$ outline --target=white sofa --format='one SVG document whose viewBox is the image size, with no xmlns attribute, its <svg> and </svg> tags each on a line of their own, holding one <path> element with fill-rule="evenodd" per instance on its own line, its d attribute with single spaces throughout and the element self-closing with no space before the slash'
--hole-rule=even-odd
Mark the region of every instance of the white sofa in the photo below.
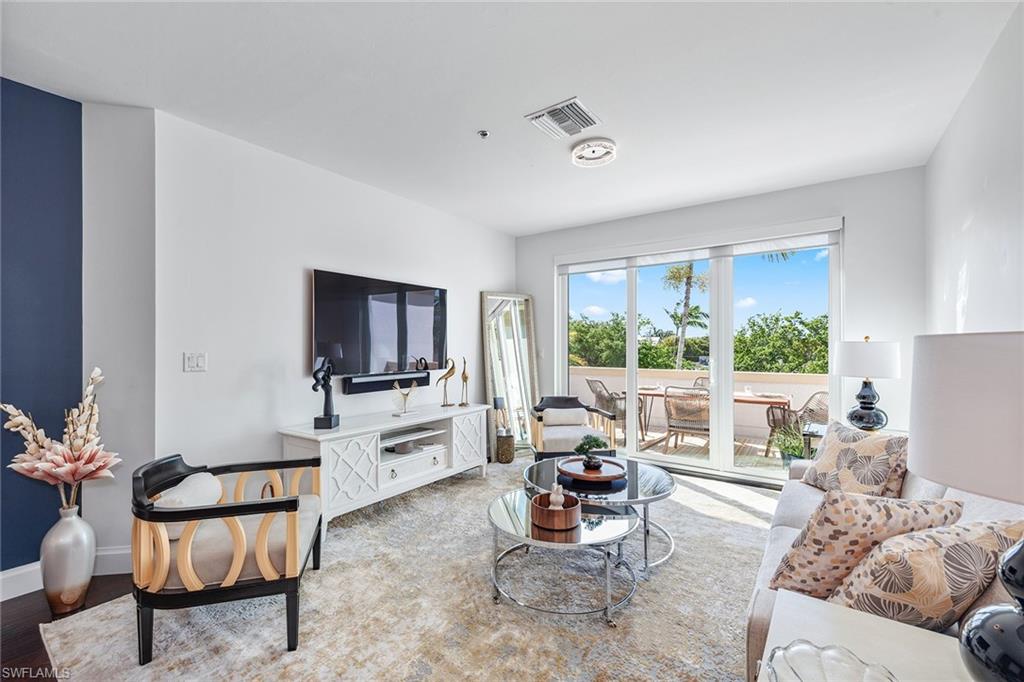
<svg viewBox="0 0 1024 682">
<path fill-rule="evenodd" d="M 810 464 L 809 460 L 793 461 L 789 474 L 790 478 L 783 487 L 771 525 L 765 550 L 756 578 L 748 612 L 746 644 L 747 650 L 747 679 L 753 682 L 763 653 L 777 592 L 769 588 L 769 583 L 780 561 L 804 527 L 808 518 L 819 504 L 825 492 L 799 481 Z M 1024 506 L 1008 503 L 946 487 L 907 473 L 900 496 L 905 499 L 957 499 L 965 501 L 961 522 L 1024 518 Z M 985 605 L 1012 601 L 997 579 L 964 616 Z"/>
</svg>

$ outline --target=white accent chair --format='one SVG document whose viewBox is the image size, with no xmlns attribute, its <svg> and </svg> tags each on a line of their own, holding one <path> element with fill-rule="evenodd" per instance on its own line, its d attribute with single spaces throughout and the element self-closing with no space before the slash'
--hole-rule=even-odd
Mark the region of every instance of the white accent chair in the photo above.
<svg viewBox="0 0 1024 682">
<path fill-rule="evenodd" d="M 615 425 L 615 415 L 598 407 L 583 405 L 576 396 L 546 396 L 531 411 L 531 431 L 535 460 L 539 461 L 554 456 L 568 456 L 585 436 L 591 435 L 605 440 L 614 454 Z"/>
</svg>

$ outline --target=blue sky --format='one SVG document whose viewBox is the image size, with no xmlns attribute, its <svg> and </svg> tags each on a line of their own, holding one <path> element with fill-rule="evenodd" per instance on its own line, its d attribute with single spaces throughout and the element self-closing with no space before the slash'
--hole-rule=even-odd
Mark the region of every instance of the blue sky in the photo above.
<svg viewBox="0 0 1024 682">
<path fill-rule="evenodd" d="M 734 321 L 736 328 L 743 326 L 749 317 L 761 313 L 780 311 L 787 313 L 798 311 L 809 317 L 826 313 L 828 304 L 828 254 L 826 249 L 810 249 L 797 252 L 787 262 L 770 262 L 758 254 L 734 258 Z M 612 311 L 625 315 L 626 302 L 625 270 L 576 274 L 569 277 L 569 313 L 577 317 L 583 315 L 596 320 L 608 320 Z M 664 309 L 671 310 L 683 293 L 665 289 L 661 279 L 669 265 L 642 267 L 638 271 L 638 312 L 652 320 L 657 327 L 670 330 L 674 327 Z M 709 294 L 694 287 L 691 300 L 705 311 L 710 312 Z M 694 271 L 699 274 L 708 272 L 708 261 L 698 261 Z M 691 329 L 687 336 L 702 335 L 704 331 Z"/>
</svg>

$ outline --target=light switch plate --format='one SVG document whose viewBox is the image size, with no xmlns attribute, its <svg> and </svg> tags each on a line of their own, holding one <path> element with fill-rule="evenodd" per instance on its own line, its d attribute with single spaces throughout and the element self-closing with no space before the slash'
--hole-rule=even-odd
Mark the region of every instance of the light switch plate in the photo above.
<svg viewBox="0 0 1024 682">
<path fill-rule="evenodd" d="M 195 353 L 183 352 L 183 372 L 207 372 L 207 354 L 204 352 Z"/>
</svg>

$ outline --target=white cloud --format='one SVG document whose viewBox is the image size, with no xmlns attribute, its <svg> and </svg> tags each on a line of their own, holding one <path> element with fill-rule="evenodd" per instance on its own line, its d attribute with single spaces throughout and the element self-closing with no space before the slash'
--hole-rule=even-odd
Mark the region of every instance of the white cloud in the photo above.
<svg viewBox="0 0 1024 682">
<path fill-rule="evenodd" d="M 589 305 L 582 309 L 583 315 L 591 318 L 604 317 L 609 315 L 609 311 L 601 306 L 595 305 Z"/>
<path fill-rule="evenodd" d="M 578 315 L 576 311 L 571 309 L 569 311 L 569 315 L 571 318 L 578 317 Z"/>
<path fill-rule="evenodd" d="M 587 278 L 596 283 L 607 284 L 617 284 L 626 280 L 626 272 L 623 268 L 617 270 L 613 270 L 597 272 L 592 272 L 586 273 Z"/>
<path fill-rule="evenodd" d="M 823 260 L 828 258 L 829 254 L 829 250 L 827 249 L 822 249 L 815 253 L 814 260 L 817 261 Z"/>
<path fill-rule="evenodd" d="M 748 308 L 753 306 L 757 304 L 757 300 L 755 298 L 747 296 L 736 301 L 735 306 L 738 308 Z"/>
</svg>

